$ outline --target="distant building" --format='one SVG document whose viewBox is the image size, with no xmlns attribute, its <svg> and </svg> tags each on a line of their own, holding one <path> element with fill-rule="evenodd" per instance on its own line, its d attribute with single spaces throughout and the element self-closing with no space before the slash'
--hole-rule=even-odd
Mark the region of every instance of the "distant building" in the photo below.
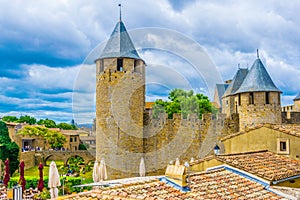
<svg viewBox="0 0 300 200">
<path fill-rule="evenodd" d="M 288 124 L 300 124 L 300 93 L 293 99 L 294 103 L 295 104 L 291 105 L 283 106 L 282 109 L 282 122 Z"/>
</svg>

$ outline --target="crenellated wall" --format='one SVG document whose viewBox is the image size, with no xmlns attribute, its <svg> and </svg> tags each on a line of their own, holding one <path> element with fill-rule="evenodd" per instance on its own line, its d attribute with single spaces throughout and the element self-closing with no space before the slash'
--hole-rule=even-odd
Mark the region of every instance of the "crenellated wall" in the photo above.
<svg viewBox="0 0 300 200">
<path fill-rule="evenodd" d="M 161 174 L 170 161 L 175 161 L 178 157 L 181 162 L 190 161 L 191 158 L 200 158 L 210 154 L 217 141 L 221 136 L 225 115 L 220 114 L 213 118 L 211 114 L 204 114 L 201 120 L 198 116 L 193 114 L 188 116 L 187 119 L 182 119 L 180 114 L 174 114 L 172 119 L 168 119 L 167 114 L 162 114 L 156 119 L 146 116 L 144 131 L 144 140 L 145 160 L 147 171 L 147 175 Z"/>
<path fill-rule="evenodd" d="M 282 119 L 282 123 L 285 124 L 300 124 L 300 112 L 282 112 L 281 115 Z"/>
</svg>

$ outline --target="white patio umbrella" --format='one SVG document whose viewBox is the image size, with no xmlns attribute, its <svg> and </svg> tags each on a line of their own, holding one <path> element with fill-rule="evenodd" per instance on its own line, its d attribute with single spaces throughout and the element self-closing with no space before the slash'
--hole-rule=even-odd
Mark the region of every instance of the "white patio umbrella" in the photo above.
<svg viewBox="0 0 300 200">
<path fill-rule="evenodd" d="M 60 181 L 60 177 L 58 171 L 58 170 L 54 161 L 52 161 L 50 165 L 49 172 L 49 177 L 48 186 L 50 189 L 51 200 L 52 199 L 54 199 L 58 197 L 58 190 L 57 186 L 58 188 L 61 184 Z"/>
<path fill-rule="evenodd" d="M 177 166 L 181 165 L 180 164 L 179 158 L 176 158 L 176 160 L 175 165 Z"/>
<path fill-rule="evenodd" d="M 100 170 L 99 177 L 100 181 L 102 181 L 106 179 L 107 179 L 107 175 L 105 162 L 104 159 L 101 159 L 100 163 L 100 167 L 99 172 Z"/>
<path fill-rule="evenodd" d="M 140 177 L 144 177 L 145 175 L 146 170 L 145 167 L 145 162 L 143 157 L 142 157 L 140 162 L 139 171 Z"/>
<path fill-rule="evenodd" d="M 95 182 L 99 182 L 100 180 L 100 169 L 99 162 L 96 160 L 94 164 L 93 173 L 93 181 Z"/>
</svg>

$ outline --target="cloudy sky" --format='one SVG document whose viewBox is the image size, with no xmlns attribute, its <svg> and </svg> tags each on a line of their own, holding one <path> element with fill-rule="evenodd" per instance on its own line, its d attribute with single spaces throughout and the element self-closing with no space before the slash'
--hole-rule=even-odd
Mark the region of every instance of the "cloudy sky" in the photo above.
<svg viewBox="0 0 300 200">
<path fill-rule="evenodd" d="M 63 0 L 57 1 L 35 0 L 0 0 L 0 82 L 1 86 L 0 95 L 0 116 L 7 115 L 23 115 L 27 114 L 40 118 L 50 118 L 60 122 L 69 122 L 73 117 L 80 123 L 91 123 L 94 111 L 94 76 L 95 72 L 92 60 L 96 58 L 112 31 L 119 17 L 118 3 L 122 2 L 122 18 L 136 45 L 142 58 L 146 61 L 148 67 L 147 80 L 147 99 L 151 100 L 164 97 L 170 88 L 186 85 L 196 91 L 211 95 L 210 81 L 211 71 L 215 74 L 215 83 L 232 78 L 240 62 L 240 67 L 250 67 L 256 58 L 256 49 L 260 49 L 260 56 L 277 87 L 283 91 L 282 100 L 283 105 L 292 104 L 292 99 L 300 90 L 300 19 L 298 15 L 300 8 L 300 1 L 267 0 L 237 1 L 232 0 L 216 1 L 188 0 L 184 1 L 174 0 L 162 0 L 158 1 L 146 0 L 141 1 L 131 0 L 124 1 L 108 0 Z M 200 45 L 202 50 L 192 52 L 201 53 L 205 52 L 211 60 L 197 55 L 189 56 L 184 49 L 191 50 L 185 41 L 192 41 L 189 45 Z M 199 66 L 200 61 L 206 60 L 207 68 Z M 161 30 L 160 37 L 154 37 L 157 30 Z M 152 41 L 150 48 L 143 42 Z M 186 40 L 177 40 L 178 35 Z M 171 31 L 173 36 L 167 35 Z M 147 36 L 144 40 L 141 35 Z M 162 37 L 168 37 L 168 41 Z M 177 47 L 172 46 L 176 43 Z"/>
</svg>

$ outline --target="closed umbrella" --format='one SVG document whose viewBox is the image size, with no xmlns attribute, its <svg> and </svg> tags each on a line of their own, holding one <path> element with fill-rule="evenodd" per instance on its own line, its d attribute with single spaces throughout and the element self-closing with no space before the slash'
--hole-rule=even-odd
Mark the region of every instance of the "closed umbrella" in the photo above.
<svg viewBox="0 0 300 200">
<path fill-rule="evenodd" d="M 38 167 L 39 171 L 39 175 L 38 188 L 39 191 L 42 191 L 44 187 L 43 172 L 43 165 L 40 161 L 40 163 Z"/>
<path fill-rule="evenodd" d="M 49 177 L 48 186 L 50 189 L 50 194 L 52 199 L 54 199 L 58 197 L 58 191 L 57 187 L 61 185 L 58 170 L 54 161 L 52 161 L 50 165 L 49 173 Z"/>
<path fill-rule="evenodd" d="M 93 173 L 93 181 L 95 182 L 99 182 L 100 180 L 100 171 L 99 162 L 96 160 L 94 164 Z"/>
<path fill-rule="evenodd" d="M 7 187 L 8 183 L 10 179 L 9 166 L 9 162 L 8 157 L 5 162 L 5 172 L 3 182 L 6 187 Z"/>
<path fill-rule="evenodd" d="M 179 158 L 176 158 L 175 165 L 177 166 L 181 165 L 180 164 Z"/>
<path fill-rule="evenodd" d="M 100 181 L 102 181 L 106 179 L 107 179 L 107 175 L 105 162 L 104 159 L 101 159 L 100 166 L 100 173 L 99 177 Z"/>
<path fill-rule="evenodd" d="M 25 164 L 23 160 L 20 162 L 19 169 L 20 167 L 20 176 L 19 183 L 22 187 L 22 191 L 25 191 L 26 179 L 25 181 L 24 172 Z"/>
<path fill-rule="evenodd" d="M 142 157 L 140 162 L 139 171 L 140 176 L 143 177 L 145 176 L 145 170 L 146 172 L 145 166 L 145 162 L 143 157 Z"/>
</svg>

